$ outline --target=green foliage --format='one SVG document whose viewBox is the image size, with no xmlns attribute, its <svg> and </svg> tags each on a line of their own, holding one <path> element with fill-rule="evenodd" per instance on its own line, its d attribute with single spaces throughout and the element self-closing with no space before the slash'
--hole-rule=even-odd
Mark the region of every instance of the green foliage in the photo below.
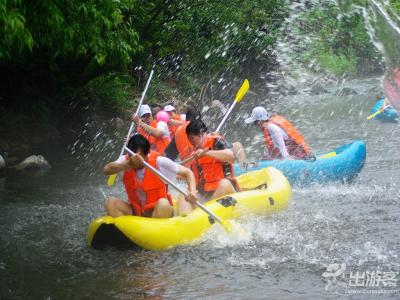
<svg viewBox="0 0 400 300">
<path fill-rule="evenodd" d="M 13 1 L 3 1 L 0 5 L 0 59 L 11 58 L 16 55 L 28 55 L 34 51 L 46 52 L 47 59 L 51 60 L 64 57 L 71 59 L 83 59 L 101 65 L 108 63 L 115 64 L 126 64 L 131 62 L 131 56 L 142 48 L 139 44 L 137 32 L 133 29 L 131 20 L 123 16 L 127 10 L 132 8 L 128 1 L 113 1 L 109 0 L 93 1 L 77 1 L 45 0 L 36 2 L 15 0 Z"/>
<path fill-rule="evenodd" d="M 302 57 L 302 61 L 305 66 L 316 62 L 324 70 L 337 76 L 348 75 L 355 75 L 370 71 L 374 68 L 378 68 L 380 55 L 374 47 L 371 42 L 365 28 L 363 17 L 357 13 L 349 15 L 342 15 L 340 19 L 337 17 L 339 12 L 338 7 L 331 1 L 322 1 L 320 5 L 314 6 L 309 10 L 300 16 L 301 22 L 298 23 L 297 32 L 302 36 L 307 35 L 312 37 L 309 43 L 305 45 Z"/>
<path fill-rule="evenodd" d="M 5 57 L 9 57 L 13 50 L 15 49 L 20 52 L 27 48 L 31 51 L 33 47 L 33 40 L 32 36 L 30 32 L 26 27 L 26 21 L 25 17 L 20 10 L 14 7 L 20 3 L 20 1 L 1 1 L 0 4 L 0 59 Z"/>
<path fill-rule="evenodd" d="M 141 6 L 143 15 L 149 16 L 138 21 L 137 25 L 143 42 L 145 53 L 152 53 L 165 67 L 169 76 L 173 75 L 190 76 L 207 80 L 218 73 L 235 74 L 240 76 L 240 72 L 248 75 L 250 69 L 254 69 L 254 63 L 258 61 L 258 66 L 263 65 L 261 61 L 268 61 L 268 51 L 276 40 L 277 36 L 276 32 L 286 14 L 285 7 L 286 2 L 282 0 L 262 1 L 247 1 L 229 0 L 212 1 L 197 0 L 189 1 L 169 2 L 169 6 L 157 7 L 153 1 L 142 1 Z"/>
<path fill-rule="evenodd" d="M 88 105 L 94 110 L 106 112 L 124 109 L 129 109 L 133 106 L 132 100 L 133 98 L 131 94 L 131 79 L 127 74 L 121 73 L 110 73 L 105 75 L 102 75 L 90 81 L 85 88 L 83 93 L 78 96 L 78 99 L 82 99 L 86 105 Z"/>
<path fill-rule="evenodd" d="M 400 2 L 397 0 L 390 0 L 390 6 L 394 9 L 397 14 L 400 14 Z"/>
<path fill-rule="evenodd" d="M 338 77 L 344 74 L 353 75 L 357 74 L 357 68 L 356 57 L 341 54 L 329 53 L 320 53 L 318 57 L 318 61 L 323 69 L 328 70 Z"/>
<path fill-rule="evenodd" d="M 0 64 L 2 77 L 6 79 L 0 83 L 1 96 L 5 99 L 0 105 L 0 109 L 18 111 L 38 103 L 39 115 L 52 114 L 53 110 L 66 111 L 71 100 L 76 101 L 78 94 L 86 98 L 78 103 L 106 110 L 127 105 L 129 81 L 120 76 L 131 71 L 136 79 L 143 76 L 142 70 L 149 70 L 155 62 L 158 68 L 160 84 L 152 99 L 163 102 L 172 96 L 165 91 L 169 88 L 184 89 L 187 95 L 195 93 L 203 83 L 212 78 L 236 76 L 258 78 L 258 72 L 268 70 L 274 61 L 272 53 L 279 27 L 287 13 L 285 0 L 184 0 L 180 1 L 168 0 L 97 0 L 81 1 L 43 0 L 39 1 L 3 0 L 0 4 Z"/>
</svg>

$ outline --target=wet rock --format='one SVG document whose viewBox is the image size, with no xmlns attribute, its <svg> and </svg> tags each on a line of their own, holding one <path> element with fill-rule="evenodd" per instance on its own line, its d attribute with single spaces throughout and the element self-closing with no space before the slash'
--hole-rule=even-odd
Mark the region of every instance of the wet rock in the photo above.
<svg viewBox="0 0 400 300">
<path fill-rule="evenodd" d="M 367 95 L 372 95 L 374 99 L 375 98 L 378 99 L 384 98 L 384 91 L 382 87 L 380 86 L 376 86 L 371 88 L 367 91 Z"/>
<path fill-rule="evenodd" d="M 299 91 L 295 86 L 288 83 L 282 83 L 284 84 L 280 84 L 277 86 L 277 90 L 280 92 L 278 93 L 285 96 L 290 95 L 295 95 L 299 94 Z"/>
<path fill-rule="evenodd" d="M 124 126 L 124 122 L 121 118 L 117 117 L 113 120 L 113 125 L 118 129 Z"/>
<path fill-rule="evenodd" d="M 309 95 L 316 95 L 327 94 L 328 92 L 329 91 L 325 89 L 322 85 L 323 84 L 318 83 L 314 85 L 313 85 L 309 91 Z"/>
<path fill-rule="evenodd" d="M 344 88 L 340 90 L 335 94 L 338 96 L 342 96 L 355 95 L 359 94 L 354 89 L 348 88 Z"/>
<path fill-rule="evenodd" d="M 4 169 L 6 167 L 6 163 L 5 160 L 1 154 L 0 157 L 0 170 Z"/>
<path fill-rule="evenodd" d="M 47 161 L 42 155 L 31 155 L 17 165 L 15 166 L 15 170 L 18 171 L 22 171 L 41 170 L 47 170 L 51 168 L 50 164 Z"/>
<path fill-rule="evenodd" d="M 215 113 L 214 109 L 218 109 L 221 114 L 224 115 L 227 111 L 227 110 L 224 105 L 223 105 L 221 101 L 217 100 L 213 100 L 210 107 Z"/>
</svg>

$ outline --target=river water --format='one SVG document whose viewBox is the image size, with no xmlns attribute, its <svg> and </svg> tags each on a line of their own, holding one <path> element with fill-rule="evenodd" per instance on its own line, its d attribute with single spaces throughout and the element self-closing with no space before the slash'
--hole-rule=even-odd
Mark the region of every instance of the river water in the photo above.
<svg viewBox="0 0 400 300">
<path fill-rule="evenodd" d="M 353 140 L 362 139 L 367 142 L 367 162 L 357 180 L 351 185 L 314 186 L 303 189 L 294 187 L 292 203 L 286 211 L 269 217 L 247 217 L 237 222 L 250 234 L 246 237 L 226 236 L 223 230 L 216 226 L 194 244 L 160 252 L 107 249 L 95 250 L 86 246 L 86 233 L 89 223 L 103 213 L 102 203 L 105 196 L 110 194 L 123 195 L 120 183 L 110 190 L 105 186 L 105 178 L 99 175 L 103 162 L 86 156 L 71 155 L 71 150 L 61 143 L 50 145 L 41 150 L 54 167 L 49 173 L 38 176 L 11 176 L 0 179 L 0 299 L 145 299 L 205 298 L 230 299 L 320 299 L 343 298 L 352 286 L 349 278 L 338 279 L 336 283 L 321 276 L 330 264 L 346 264 L 346 275 L 366 272 L 395 272 L 396 279 L 400 279 L 400 239 L 398 227 L 400 220 L 399 195 L 400 173 L 400 129 L 398 125 L 366 120 L 376 95 L 369 91 L 380 84 L 378 80 L 372 79 L 346 84 L 357 91 L 358 95 L 334 96 L 344 86 L 331 86 L 329 94 L 317 96 L 288 96 L 275 103 L 264 103 L 267 107 L 288 117 L 304 134 L 315 152 L 326 151 Z M 262 142 L 261 134 L 251 127 L 240 123 L 256 102 L 256 97 L 252 96 L 235 111 L 240 118 L 233 117 L 226 125 L 228 137 L 242 140 L 251 159 L 257 158 Z M 400 290 L 400 283 L 394 281 L 397 287 L 382 287 L 382 283 L 373 289 L 382 289 L 379 298 L 398 298 L 399 294 L 388 294 L 388 290 Z M 376 298 L 371 294 L 353 295 L 352 298 Z M 357 288 L 367 293 L 370 288 L 365 284 Z M 84 163 L 85 157 L 90 161 L 90 166 Z"/>
</svg>

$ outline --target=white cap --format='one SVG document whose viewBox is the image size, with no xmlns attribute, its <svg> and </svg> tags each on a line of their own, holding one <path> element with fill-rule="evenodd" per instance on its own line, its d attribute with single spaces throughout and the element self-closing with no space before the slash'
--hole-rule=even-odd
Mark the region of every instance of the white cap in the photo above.
<svg viewBox="0 0 400 300">
<path fill-rule="evenodd" d="M 168 112 L 176 110 L 172 105 L 167 105 L 164 107 L 164 111 Z"/>
<path fill-rule="evenodd" d="M 250 117 L 245 120 L 245 123 L 248 124 L 253 123 L 256 121 L 264 121 L 270 119 L 271 115 L 269 113 L 264 107 L 258 106 L 253 109 Z"/>
<path fill-rule="evenodd" d="M 151 114 L 151 110 L 149 106 L 149 105 L 144 104 L 144 105 L 141 106 L 139 110 L 139 117 L 141 117 L 146 114 Z"/>
</svg>

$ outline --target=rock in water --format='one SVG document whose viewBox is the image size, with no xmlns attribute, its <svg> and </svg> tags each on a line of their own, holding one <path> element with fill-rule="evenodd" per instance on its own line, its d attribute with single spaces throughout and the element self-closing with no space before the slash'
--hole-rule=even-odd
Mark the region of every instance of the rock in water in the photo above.
<svg viewBox="0 0 400 300">
<path fill-rule="evenodd" d="M 47 161 L 42 155 L 32 155 L 27 158 L 18 164 L 15 168 L 18 171 L 39 170 L 46 170 L 51 168 L 50 164 Z"/>
<path fill-rule="evenodd" d="M 118 129 L 124 126 L 124 122 L 121 118 L 117 117 L 113 120 L 113 125 Z"/>
<path fill-rule="evenodd" d="M 6 166 L 6 164 L 4 159 L 0 154 L 0 170 L 5 168 Z"/>
<path fill-rule="evenodd" d="M 356 90 L 349 88 L 345 87 L 347 88 L 344 88 L 340 90 L 335 94 L 338 96 L 343 96 L 356 95 L 358 94 Z"/>
</svg>

